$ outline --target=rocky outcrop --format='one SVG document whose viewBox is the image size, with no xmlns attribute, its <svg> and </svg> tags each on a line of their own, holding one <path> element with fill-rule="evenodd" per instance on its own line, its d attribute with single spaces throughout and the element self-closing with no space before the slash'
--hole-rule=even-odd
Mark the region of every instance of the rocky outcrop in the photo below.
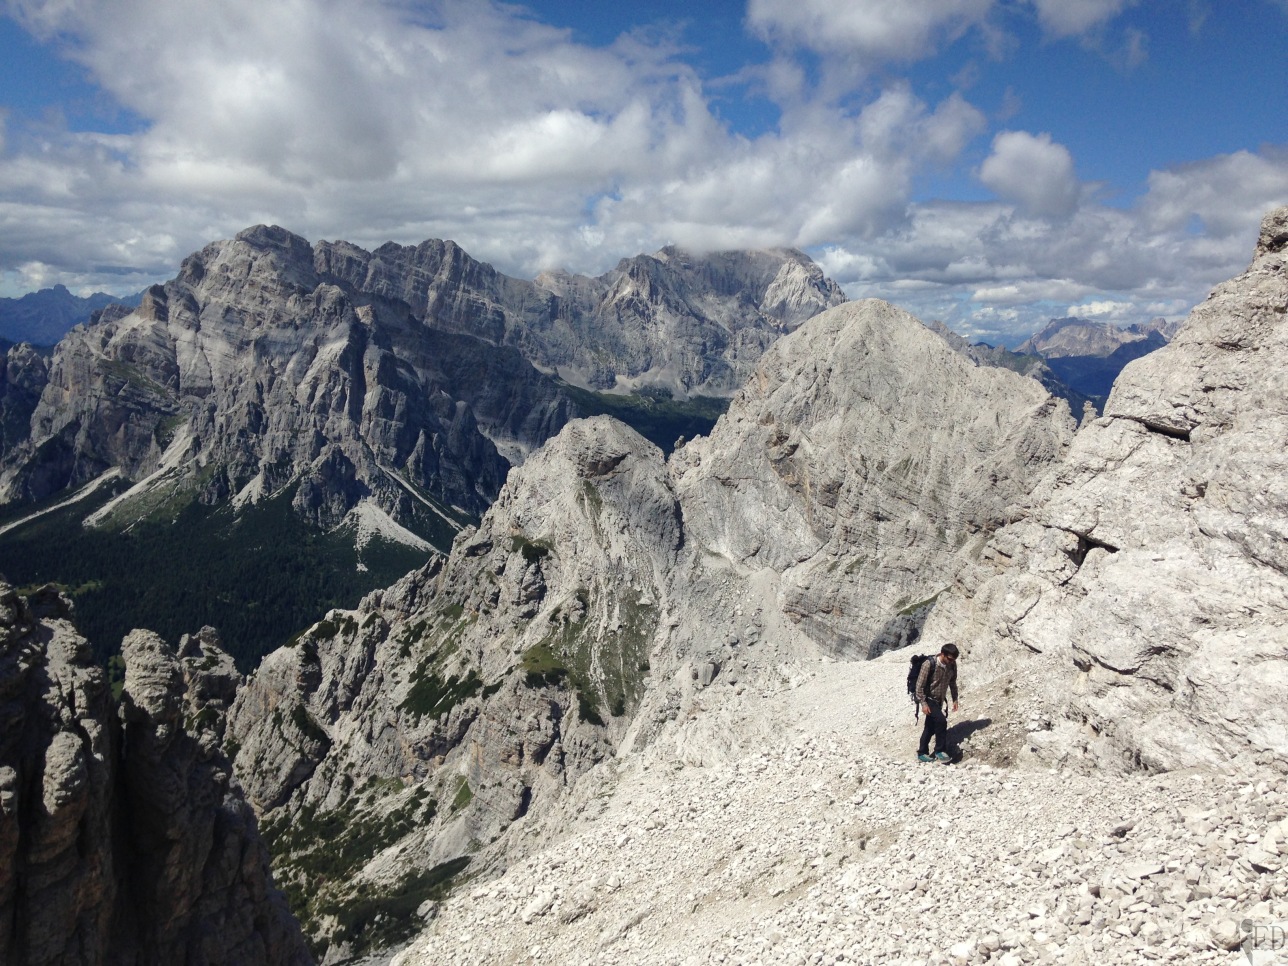
<svg viewBox="0 0 1288 966">
<path fill-rule="evenodd" d="M 241 796 L 219 744 L 226 703 L 239 678 L 210 631 L 183 641 L 182 658 L 153 635 L 138 631 L 125 641 L 125 677 L 118 714 L 105 673 L 90 662 L 89 646 L 72 628 L 68 601 L 49 589 L 25 598 L 0 585 L 0 881 L 0 959 L 11 964 L 309 963 L 297 926 L 272 882 L 252 811 Z"/>
<path fill-rule="evenodd" d="M 1067 408 L 1033 381 L 1002 369 L 977 367 L 905 311 L 874 299 L 833 308 L 772 347 L 709 438 L 692 442 L 674 456 L 673 470 L 690 537 L 743 569 L 767 567 L 782 576 L 781 606 L 823 650 L 838 656 L 867 657 L 915 637 L 915 619 L 952 581 L 955 573 L 1022 500 L 1046 468 L 1061 456 L 1074 429 Z"/>
<path fill-rule="evenodd" d="M 478 530 L 461 534 L 447 562 L 436 561 L 386 591 L 371 595 L 353 612 L 333 612 L 292 645 L 269 656 L 236 701 L 229 728 L 238 773 L 276 843 L 276 866 L 315 940 L 329 944 L 332 957 L 392 938 L 370 923 L 345 918 L 358 899 L 382 909 L 428 900 L 441 878 L 532 810 L 539 810 L 610 753 L 645 691 L 654 639 L 665 604 L 665 583 L 681 548 L 680 517 L 659 450 L 621 424 L 603 417 L 574 423 L 515 471 Z"/>
<path fill-rule="evenodd" d="M 1218 287 L 1191 315 L 1171 345 L 1131 364 L 1118 379 L 1103 416 L 1080 429 L 1065 460 L 1037 489 L 1025 519 L 1001 531 L 955 593 L 935 610 L 927 635 L 973 642 L 979 662 L 1016 661 L 1016 648 L 1060 656 L 1068 669 L 1055 729 L 1037 742 L 1052 757 L 1075 755 L 1113 767 L 1171 768 L 1280 755 L 1288 742 L 1288 719 L 1281 697 L 1288 680 L 1288 558 L 1284 551 L 1288 514 L 1285 392 L 1288 367 L 1288 227 L 1288 208 L 1267 215 L 1252 266 L 1241 276 Z"/>
<path fill-rule="evenodd" d="M 940 321 L 927 322 L 927 327 L 943 338 L 956 351 L 964 355 L 978 365 L 1008 369 L 1035 380 L 1052 395 L 1065 400 L 1068 404 L 1071 412 L 1080 416 L 1090 406 L 1096 416 L 1103 405 L 1103 399 L 1097 400 L 1065 384 L 1041 356 L 1014 352 L 1003 347 L 981 342 L 972 342 L 951 330 Z"/>
<path fill-rule="evenodd" d="M 48 378 L 49 360 L 29 344 L 23 343 L 12 345 L 0 343 L 0 350 L 4 353 L 3 365 L 0 369 L 0 462 L 13 450 L 27 441 L 30 431 L 30 423 Z"/>
</svg>

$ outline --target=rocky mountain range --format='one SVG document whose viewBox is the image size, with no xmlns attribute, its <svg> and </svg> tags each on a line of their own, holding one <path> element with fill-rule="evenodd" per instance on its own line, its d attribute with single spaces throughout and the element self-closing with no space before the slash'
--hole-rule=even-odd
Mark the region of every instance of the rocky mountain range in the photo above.
<svg viewBox="0 0 1288 966">
<path fill-rule="evenodd" d="M 1127 326 L 1116 326 L 1109 323 L 1074 317 L 1051 319 L 1046 326 L 1017 347 L 1017 352 L 1036 355 L 1049 359 L 1083 356 L 1109 356 L 1125 345 L 1148 340 L 1157 335 L 1163 344 L 1171 340 L 1182 326 L 1180 321 L 1169 321 L 1160 317 L 1145 323 L 1133 323 Z"/>
<path fill-rule="evenodd" d="M 205 631 L 172 650 L 146 632 L 127 640 L 121 721 L 167 722 L 166 736 L 200 736 L 227 812 L 248 801 L 273 857 L 273 869 L 318 960 L 335 964 L 418 937 L 394 963 L 497 962 L 594 955 L 608 963 L 750 959 L 1021 963 L 1046 960 L 1225 962 L 1257 925 L 1288 918 L 1285 884 L 1288 720 L 1278 699 L 1287 681 L 1283 373 L 1288 371 L 1288 207 L 1267 215 L 1251 268 L 1198 306 L 1171 344 L 1126 367 L 1099 417 L 1082 422 L 1031 378 L 973 360 L 905 312 L 875 299 L 835 306 L 805 321 L 766 350 L 711 432 L 666 453 L 610 417 L 571 421 L 512 471 L 477 525 L 462 528 L 449 551 L 353 608 L 332 610 L 239 683 Z M 901 684 L 908 653 L 959 644 L 967 715 L 953 724 L 966 758 L 955 770 L 911 761 L 916 732 Z M 956 874 L 939 875 L 914 854 L 930 834 L 942 838 Z M 24 847 L 39 828 L 7 816 L 0 839 Z M 32 740 L 33 755 L 81 740 L 49 727 Z M 61 690 L 41 699 L 50 708 L 91 706 Z M 47 692 L 14 670 L 15 695 Z M 934 907 L 935 925 L 909 933 L 907 924 Z M 21 902 L 35 880 L 19 877 L 9 893 Z"/>
<path fill-rule="evenodd" d="M 475 534 L 460 537 L 450 557 L 349 613 L 333 613 L 294 649 L 270 657 L 233 709 L 238 772 L 269 821 L 316 822 L 331 809 L 387 830 L 373 860 L 350 859 L 348 886 L 310 876 L 322 840 L 298 834 L 277 853 L 278 871 L 308 898 L 306 929 L 334 961 L 363 946 L 361 930 L 333 931 L 323 912 L 375 894 L 397 908 L 433 911 L 434 900 L 407 887 L 411 869 L 431 878 L 467 858 L 472 879 L 484 882 L 604 814 L 604 803 L 631 794 L 616 761 L 708 767 L 745 753 L 787 708 L 761 709 L 757 699 L 795 689 L 802 674 L 828 674 L 828 660 L 870 657 L 903 643 L 963 645 L 977 704 L 1011 720 L 979 750 L 1008 769 L 1035 761 L 1093 773 L 1217 766 L 1233 758 L 1249 768 L 1282 769 L 1283 715 L 1264 711 L 1285 663 L 1279 569 L 1246 493 L 1262 506 L 1279 448 L 1239 413 L 1262 413 L 1276 384 L 1284 291 L 1284 210 L 1269 218 L 1254 266 L 1198 309 L 1173 347 L 1129 368 L 1105 415 L 1075 433 L 1067 408 L 1024 377 L 971 363 L 911 317 L 879 301 L 832 308 L 771 348 L 710 436 L 681 447 L 669 460 L 611 421 L 573 424 L 513 476 Z M 559 908 L 563 924 L 593 913 L 614 886 L 603 880 L 509 905 L 515 929 Z M 268 708 L 303 707 L 317 729 L 311 756 L 290 729 L 264 725 Z M 396 795 L 354 793 L 398 775 Z M 1220 458 L 1233 445 L 1243 460 Z"/>
<path fill-rule="evenodd" d="M 93 313 L 113 304 L 132 306 L 139 304 L 140 295 L 118 297 L 99 292 L 86 297 L 75 296 L 62 284 L 14 298 L 0 298 L 0 340 L 16 343 L 24 342 L 43 347 L 52 347 L 74 326 L 90 319 Z"/>
<path fill-rule="evenodd" d="M 270 526 L 283 530 L 278 547 L 296 547 L 286 565 L 318 571 L 318 533 L 348 533 L 347 579 L 310 592 L 315 608 L 392 582 L 433 546 L 446 552 L 456 531 L 488 508 L 510 469 L 573 417 L 613 410 L 663 434 L 665 444 L 711 424 L 712 399 L 684 400 L 692 392 L 732 392 L 771 341 L 844 296 L 803 254 L 789 251 L 688 255 L 675 249 L 627 260 L 599 279 L 550 274 L 534 282 L 508 278 L 447 242 L 430 241 L 414 248 L 386 245 L 371 254 L 345 242 L 310 243 L 280 228 L 259 226 L 189 256 L 176 279 L 148 290 L 135 310 L 113 305 L 63 339 L 49 360 L 22 345 L 10 350 L 0 393 L 0 498 L 18 506 L 0 534 L 0 566 L 22 584 L 55 579 L 98 599 L 83 602 L 95 636 L 120 634 L 121 601 L 140 596 L 110 585 L 122 569 L 181 574 L 184 542 L 243 541 L 237 522 L 258 513 L 246 532 Z M 227 581 L 198 608 L 197 620 L 217 620 L 228 599 L 250 599 L 266 578 L 243 556 L 209 563 Z M 123 561 L 79 522 L 101 533 L 133 532 L 148 546 Z M 31 542 L 20 512 L 25 503 L 33 513 L 65 503 Z M 265 648 L 232 627 L 230 645 L 245 668 Z M 595 394 L 586 385 L 642 389 L 636 396 Z M 288 503 L 298 525 L 292 533 L 273 507 Z M 89 560 L 78 573 L 67 572 L 67 560 Z M 152 624 L 160 618 L 141 610 L 133 619 Z M 97 539 L 95 551 L 65 551 Z"/>
<path fill-rule="evenodd" d="M 230 719 L 239 777 L 270 827 L 292 830 L 277 852 L 277 872 L 302 903 L 308 934 L 336 960 L 373 942 L 356 921 L 333 912 L 376 897 L 393 909 L 429 899 L 414 886 L 469 858 L 472 870 L 497 861 L 494 840 L 522 849 L 511 828 L 556 806 L 562 794 L 628 748 L 650 748 L 715 694 L 742 692 L 804 654 L 866 657 L 914 639 L 934 599 L 1065 449 L 1074 431 L 1068 408 L 1032 381 L 1002 369 L 975 366 L 907 313 L 872 300 L 833 307 L 772 346 L 711 434 L 680 447 L 670 460 L 636 433 L 605 417 L 573 423 L 513 473 L 476 531 L 459 536 L 451 554 L 348 612 L 334 612 L 291 647 L 269 655 L 238 698 Z M 338 848 L 321 830 L 335 826 L 383 829 L 376 856 L 339 848 L 348 858 L 320 880 L 315 869 Z M 715 754 L 723 738 L 703 733 L 694 743 Z M 396 778 L 394 793 L 371 794 Z"/>
<path fill-rule="evenodd" d="M 1022 355 L 1030 354 L 1041 358 L 1055 378 L 1075 392 L 1088 397 L 1100 412 L 1117 376 L 1129 362 L 1142 357 L 1166 345 L 1179 329 L 1181 322 L 1157 318 L 1147 323 L 1134 323 L 1125 327 L 1079 318 L 1052 319 L 1047 326 L 1020 345 L 1016 351 Z"/>
</svg>

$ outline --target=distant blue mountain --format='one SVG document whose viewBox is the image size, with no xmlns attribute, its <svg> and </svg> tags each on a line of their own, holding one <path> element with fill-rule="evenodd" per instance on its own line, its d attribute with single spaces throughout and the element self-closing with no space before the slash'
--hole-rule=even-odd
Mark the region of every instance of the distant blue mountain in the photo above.
<svg viewBox="0 0 1288 966">
<path fill-rule="evenodd" d="M 27 342 L 40 346 L 53 346 L 74 326 L 89 319 L 94 312 L 111 304 L 124 304 L 133 307 L 139 304 L 142 293 L 125 297 L 118 297 L 99 292 L 84 298 L 73 295 L 63 284 L 16 298 L 0 298 L 0 338 L 16 343 Z"/>
</svg>

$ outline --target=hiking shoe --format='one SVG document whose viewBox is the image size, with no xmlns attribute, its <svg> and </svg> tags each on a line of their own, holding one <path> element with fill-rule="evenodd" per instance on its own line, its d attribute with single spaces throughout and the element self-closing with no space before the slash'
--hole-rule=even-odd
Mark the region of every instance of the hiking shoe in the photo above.
<svg viewBox="0 0 1288 966">
<path fill-rule="evenodd" d="M 935 758 L 929 754 L 925 753 L 919 753 L 916 759 L 920 762 L 926 763 L 935 761 Z"/>
<path fill-rule="evenodd" d="M 942 763 L 947 763 L 951 761 L 951 755 L 944 751 L 938 751 L 934 757 L 934 759 Z"/>
</svg>

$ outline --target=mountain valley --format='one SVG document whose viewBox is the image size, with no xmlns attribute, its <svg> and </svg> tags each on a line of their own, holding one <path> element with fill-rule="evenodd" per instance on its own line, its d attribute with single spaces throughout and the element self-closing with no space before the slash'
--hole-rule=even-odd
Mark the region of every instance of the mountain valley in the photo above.
<svg viewBox="0 0 1288 966">
<path fill-rule="evenodd" d="M 0 845 L 16 873 L 0 884 L 6 923 L 47 895 L 47 932 L 76 937 L 66 962 L 128 961 L 129 949 L 202 949 L 207 961 L 712 963 L 719 962 L 1236 962 L 1252 924 L 1288 921 L 1288 757 L 1288 589 L 1284 374 L 1288 372 L 1288 207 L 1266 215 L 1251 266 L 1200 304 L 1168 344 L 1125 366 L 1099 414 L 1074 412 L 1035 379 L 985 359 L 883 300 L 848 301 L 792 253 L 696 258 L 668 249 L 596 279 L 509 280 L 444 242 L 365 251 L 260 228 L 203 250 L 130 314 L 107 313 L 60 344 L 31 417 L 34 434 L 5 452 L 4 491 L 33 501 L 0 521 L 0 548 L 53 546 L 88 519 L 131 541 L 165 531 L 201 542 L 181 580 L 231 565 L 245 543 L 214 556 L 221 535 L 247 526 L 264 551 L 286 548 L 300 519 L 350 549 L 304 545 L 376 580 L 357 604 L 315 612 L 240 674 L 219 632 L 172 625 L 125 635 L 118 698 L 74 626 L 81 607 L 53 588 L 3 596 L 6 707 L 24 709 L 0 760 Z M 69 842 L 156 857 L 159 843 L 129 840 L 129 808 L 169 814 L 175 881 L 163 936 L 122 920 L 128 888 Z M 951 721 L 962 755 L 952 767 L 916 763 L 906 659 L 951 642 L 962 648 L 963 711 Z M 682 404 L 708 393 L 728 398 L 713 427 L 664 449 L 608 414 L 581 418 L 580 394 L 609 388 Z M 148 774 L 136 761 L 184 775 L 162 807 L 147 804 Z M 57 959 L 14 931 L 0 936 L 19 963 Z M 423 536 L 416 566 L 392 554 L 394 526 Z M 713 326 L 726 334 L 721 353 L 694 354 Z M 643 305 L 658 306 L 655 326 L 637 325 Z"/>
</svg>

